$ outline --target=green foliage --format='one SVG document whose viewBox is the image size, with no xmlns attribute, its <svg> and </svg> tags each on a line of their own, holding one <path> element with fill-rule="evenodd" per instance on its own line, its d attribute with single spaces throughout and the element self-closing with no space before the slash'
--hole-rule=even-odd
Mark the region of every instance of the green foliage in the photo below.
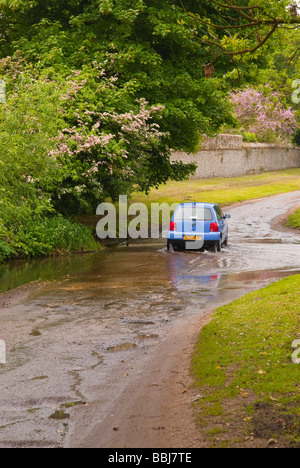
<svg viewBox="0 0 300 468">
<path fill-rule="evenodd" d="M 22 61 L 19 56 L 15 60 L 5 59 L 0 62 L 1 73 L 6 73 L 8 94 L 12 91 L 6 105 L 2 105 L 2 110 L 0 117 L 0 201 L 1 210 L 0 217 L 4 229 L 1 233 L 1 237 L 5 239 L 1 244 L 2 256 L 11 254 L 14 250 L 6 246 L 14 244 L 12 238 L 21 224 L 25 224 L 35 217 L 39 218 L 46 215 L 52 211 L 49 195 L 57 170 L 55 163 L 46 156 L 52 144 L 49 136 L 55 134 L 53 127 L 55 123 L 52 118 L 55 114 L 55 108 L 53 108 L 53 96 L 56 92 L 52 84 L 39 85 L 27 75 L 21 73 Z"/>
<path fill-rule="evenodd" d="M 11 258 L 16 255 L 16 253 L 15 249 L 6 242 L 4 240 L 0 239 L 0 263 L 6 260 Z"/>
<path fill-rule="evenodd" d="M 97 249 L 96 242 L 92 237 L 90 229 L 77 223 L 69 221 L 61 216 L 55 216 L 48 218 L 44 218 L 37 222 L 34 220 L 26 224 L 26 226 L 20 226 L 19 230 L 15 237 L 14 250 L 22 257 L 30 257 L 51 255 L 55 251 L 78 251 L 88 249 Z"/>
<path fill-rule="evenodd" d="M 18 226 L 14 232 L 9 233 L 5 240 L 0 239 L 0 262 L 13 258 L 29 258 L 53 255 L 53 254 L 67 251 L 68 252 L 91 249 L 95 250 L 100 249 L 93 237 L 90 229 L 77 223 L 72 222 L 60 216 L 49 217 L 27 220 L 26 224 Z"/>
<path fill-rule="evenodd" d="M 295 132 L 293 139 L 293 144 L 299 147 L 300 147 L 300 129 L 297 129 Z"/>
<path fill-rule="evenodd" d="M 60 212 L 76 214 L 94 212 L 97 205 L 108 197 L 116 201 L 120 194 L 128 194 L 137 189 L 146 192 L 171 178 L 175 180 L 186 178 L 195 168 L 193 164 L 170 163 L 170 151 L 167 143 L 168 135 L 161 132 L 157 123 L 161 118 L 164 106 L 149 106 L 143 98 L 132 103 L 126 87 L 121 90 L 116 87 L 117 80 L 115 77 L 107 78 L 105 70 L 99 65 L 94 69 L 85 69 L 84 73 L 76 72 L 77 78 L 69 82 L 73 87 L 61 98 L 65 100 L 64 111 L 66 126 L 60 133 L 55 157 L 63 169 L 63 182 L 54 195 L 55 205 Z M 131 109 L 127 112 L 121 112 L 121 109 Z"/>
<path fill-rule="evenodd" d="M 31 257 L 50 254 L 56 250 L 74 250 L 83 248 L 83 239 L 90 246 L 93 242 L 93 237 L 85 228 L 75 225 L 60 217 L 48 218 L 54 211 L 52 200 L 52 193 L 62 179 L 62 169 L 50 154 L 56 147 L 58 130 L 63 124 L 63 118 L 62 113 L 58 111 L 59 96 L 61 91 L 56 83 L 33 76 L 32 72 L 24 70 L 22 57 L 18 54 L 12 59 L 8 58 L 0 61 L 0 67 L 2 74 L 6 78 L 7 90 L 7 103 L 3 105 L 0 119 L 0 261 L 15 257 Z"/>
<path fill-rule="evenodd" d="M 216 79 L 206 80 L 202 68 L 210 59 L 210 52 L 193 40 L 182 7 L 171 1 L 147 0 L 121 0 L 117 2 L 110 0 L 90 0 L 86 2 L 68 0 L 64 5 L 56 0 L 37 0 L 27 15 L 14 11 L 6 12 L 7 22 L 10 16 L 17 22 L 9 25 L 10 47 L 5 43 L 2 47 L 3 54 L 11 54 L 18 49 L 25 53 L 26 60 L 43 69 L 48 68 L 54 69 L 58 75 L 64 74 L 76 69 L 82 70 L 84 66 L 90 67 L 93 62 L 104 64 L 108 75 L 118 75 L 118 90 L 129 86 L 132 100 L 144 98 L 151 105 L 161 104 L 166 108 L 160 125 L 162 132 L 170 134 L 169 147 L 195 151 L 199 142 L 199 133 L 211 134 L 219 129 L 220 124 L 231 121 L 231 114 L 221 90 L 220 82 Z"/>
<path fill-rule="evenodd" d="M 254 143 L 258 142 L 257 135 L 254 133 L 244 132 L 243 135 L 244 142 L 250 143 Z"/>
<path fill-rule="evenodd" d="M 0 0 L 0 53 L 3 58 L 0 62 L 0 79 L 5 79 L 7 87 L 7 103 L 0 115 L 0 180 L 1 228 L 0 235 L 2 256 L 14 255 L 16 235 L 33 220 L 38 225 L 58 212 L 66 214 L 95 212 L 96 205 L 108 197 L 114 200 L 121 194 L 130 194 L 133 190 L 148 191 L 169 180 L 184 180 L 194 171 L 194 165 L 170 162 L 170 149 L 182 149 L 192 152 L 198 149 L 201 134 L 213 135 L 222 125 L 231 126 L 236 123 L 227 96 L 228 88 L 274 75 L 284 89 L 283 94 L 288 104 L 288 90 L 291 84 L 283 85 L 286 76 L 292 79 L 294 73 L 287 73 L 279 49 L 270 61 L 263 53 L 284 34 L 278 27 L 272 43 L 250 53 L 235 54 L 241 48 L 254 49 L 260 34 L 262 39 L 271 26 L 267 22 L 280 18 L 280 27 L 292 21 L 286 2 L 261 2 L 250 9 L 246 0 L 236 4 L 243 10 L 211 0 L 64 0 Z M 259 31 L 248 24 L 244 14 L 258 18 Z M 37 240 L 36 251 L 44 252 L 43 241 Z"/>
</svg>

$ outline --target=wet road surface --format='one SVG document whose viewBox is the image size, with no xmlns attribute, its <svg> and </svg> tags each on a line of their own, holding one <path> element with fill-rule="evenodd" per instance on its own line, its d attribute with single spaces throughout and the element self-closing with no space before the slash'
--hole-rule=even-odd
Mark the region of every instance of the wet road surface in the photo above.
<svg viewBox="0 0 300 468">
<path fill-rule="evenodd" d="M 26 275 L 32 280 L 42 281 L 0 295 L 0 338 L 7 343 L 7 364 L 0 366 L 0 447 L 184 447 L 201 446 L 201 435 L 196 434 L 192 419 L 189 369 L 190 355 L 202 325 L 211 310 L 279 279 L 300 272 L 300 234 L 279 227 L 278 221 L 281 216 L 299 205 L 300 191 L 230 208 L 230 245 L 219 254 L 209 252 L 167 253 L 164 241 L 122 246 L 104 253 L 64 259 L 54 259 L 13 266 L 0 271 L 2 289 L 8 289 L 23 282 Z"/>
</svg>

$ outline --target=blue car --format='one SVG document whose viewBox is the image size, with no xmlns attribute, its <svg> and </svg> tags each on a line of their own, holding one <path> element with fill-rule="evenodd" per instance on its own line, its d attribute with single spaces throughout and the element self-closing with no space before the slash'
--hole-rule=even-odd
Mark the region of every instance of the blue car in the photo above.
<svg viewBox="0 0 300 468">
<path fill-rule="evenodd" d="M 179 248 L 189 250 L 200 250 L 206 247 L 211 248 L 216 252 L 220 252 L 223 245 L 228 246 L 228 227 L 227 220 L 232 216 L 228 215 L 224 215 L 219 205 L 215 204 L 201 203 L 183 203 L 177 207 L 172 218 L 167 238 L 168 250 Z"/>
</svg>

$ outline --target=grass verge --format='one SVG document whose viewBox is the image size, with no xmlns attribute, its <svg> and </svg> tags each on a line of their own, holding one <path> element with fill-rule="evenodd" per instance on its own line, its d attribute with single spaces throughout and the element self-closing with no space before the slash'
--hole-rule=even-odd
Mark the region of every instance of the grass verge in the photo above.
<svg viewBox="0 0 300 468">
<path fill-rule="evenodd" d="M 290 216 L 288 222 L 287 226 L 296 229 L 300 229 L 300 207 L 296 212 L 296 213 Z"/>
<path fill-rule="evenodd" d="M 195 386 L 199 388 L 200 398 L 195 404 L 198 428 L 207 436 L 207 445 L 213 447 L 300 447 L 300 403 L 299 398 L 300 376 L 300 366 L 292 362 L 292 356 L 299 358 L 300 354 L 292 346 L 295 341 L 300 339 L 300 275 L 296 275 L 274 284 L 262 290 L 247 295 L 239 300 L 217 310 L 209 324 L 203 329 L 193 357 L 192 369 L 195 380 Z"/>
<path fill-rule="evenodd" d="M 169 182 L 158 189 L 153 189 L 148 196 L 140 193 L 133 195 L 132 203 L 139 202 L 150 206 L 151 203 L 169 203 L 169 204 L 193 201 L 206 202 L 214 202 L 224 206 L 233 204 L 249 200 L 256 199 L 293 191 L 300 190 L 300 169 L 292 169 L 288 170 L 255 175 L 232 178 L 217 178 L 205 180 L 189 180 L 181 182 Z"/>
</svg>

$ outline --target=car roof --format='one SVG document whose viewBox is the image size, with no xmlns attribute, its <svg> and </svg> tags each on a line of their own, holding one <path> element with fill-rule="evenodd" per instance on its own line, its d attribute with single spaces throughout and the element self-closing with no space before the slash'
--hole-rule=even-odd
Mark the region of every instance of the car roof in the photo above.
<svg viewBox="0 0 300 468">
<path fill-rule="evenodd" d="M 197 208 L 198 206 L 205 207 L 212 207 L 219 206 L 215 203 L 211 203 L 195 202 L 189 202 L 185 203 L 182 203 L 178 206 L 183 206 L 192 207 L 196 206 Z"/>
</svg>

